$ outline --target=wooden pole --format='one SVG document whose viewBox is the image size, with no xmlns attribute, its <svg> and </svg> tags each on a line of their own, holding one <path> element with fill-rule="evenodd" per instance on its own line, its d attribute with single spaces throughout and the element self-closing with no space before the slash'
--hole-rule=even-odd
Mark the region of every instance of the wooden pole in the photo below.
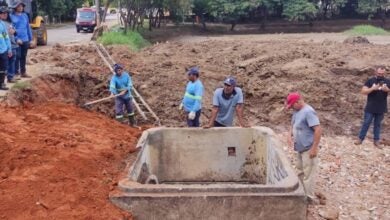
<svg viewBox="0 0 390 220">
<path fill-rule="evenodd" d="M 96 11 L 97 21 L 96 19 L 97 23 L 97 27 L 100 27 L 101 22 L 100 15 L 100 0 L 95 0 Z"/>
</svg>

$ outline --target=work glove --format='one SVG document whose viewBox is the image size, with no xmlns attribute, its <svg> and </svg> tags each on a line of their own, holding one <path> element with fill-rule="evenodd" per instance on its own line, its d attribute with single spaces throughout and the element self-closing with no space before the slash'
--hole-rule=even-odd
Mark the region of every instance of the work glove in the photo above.
<svg viewBox="0 0 390 220">
<path fill-rule="evenodd" d="M 180 103 L 179 108 L 179 110 L 183 110 L 184 106 L 183 107 L 183 103 Z"/>
<path fill-rule="evenodd" d="M 190 112 L 188 115 L 188 119 L 190 120 L 194 120 L 196 116 L 196 113 L 194 112 Z"/>
</svg>

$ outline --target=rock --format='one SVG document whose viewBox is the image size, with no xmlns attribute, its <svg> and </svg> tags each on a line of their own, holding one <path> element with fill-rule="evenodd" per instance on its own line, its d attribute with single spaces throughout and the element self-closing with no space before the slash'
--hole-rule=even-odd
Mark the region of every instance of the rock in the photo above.
<svg viewBox="0 0 390 220">
<path fill-rule="evenodd" d="M 370 43 L 367 38 L 359 36 L 355 36 L 357 37 L 350 37 L 346 39 L 345 39 L 343 43 L 352 44 L 370 44 Z"/>
<path fill-rule="evenodd" d="M 328 220 L 337 220 L 339 216 L 339 211 L 333 208 L 327 207 L 323 208 L 322 207 L 319 211 L 319 215 L 324 218 Z"/>
<path fill-rule="evenodd" d="M 90 58 L 86 60 L 86 64 L 87 63 L 90 65 L 94 65 L 96 62 L 95 58 Z"/>
</svg>

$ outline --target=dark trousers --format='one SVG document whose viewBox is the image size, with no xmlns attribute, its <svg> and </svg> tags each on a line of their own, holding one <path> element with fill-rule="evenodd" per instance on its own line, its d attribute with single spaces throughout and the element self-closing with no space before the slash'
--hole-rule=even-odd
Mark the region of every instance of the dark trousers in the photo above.
<svg viewBox="0 0 390 220">
<path fill-rule="evenodd" d="M 124 108 L 126 108 L 127 112 L 127 116 L 131 116 L 134 115 L 132 103 L 132 98 L 115 97 L 115 105 L 116 119 L 118 120 L 122 120 L 124 117 Z"/>
<path fill-rule="evenodd" d="M 15 49 L 12 49 L 12 57 L 9 58 L 8 63 L 7 72 L 7 76 L 8 80 L 12 80 L 15 74 L 16 70 L 15 66 L 16 62 L 17 50 L 17 48 L 13 48 Z"/>
<path fill-rule="evenodd" d="M 359 134 L 359 136 L 360 140 L 364 140 L 365 138 L 371 123 L 374 121 L 373 134 L 374 132 L 374 141 L 379 141 L 380 139 L 380 137 L 381 123 L 384 118 L 384 113 L 378 113 L 380 114 L 374 113 L 370 113 L 365 111 L 364 113 L 364 117 L 361 130 Z"/>
<path fill-rule="evenodd" d="M 0 55 L 0 85 L 3 85 L 4 83 L 7 70 L 8 62 L 8 51 L 5 52 L 1 54 Z"/>
<path fill-rule="evenodd" d="M 29 42 L 23 42 L 23 44 L 18 47 L 17 51 L 16 64 L 15 62 L 16 73 L 19 74 L 17 73 L 25 74 L 26 72 L 26 62 L 27 54 L 29 47 Z"/>
<path fill-rule="evenodd" d="M 201 110 L 198 110 L 196 113 L 196 115 L 194 119 L 192 120 L 188 119 L 188 111 L 187 114 L 187 123 L 188 127 L 199 127 L 200 125 L 200 120 Z"/>
<path fill-rule="evenodd" d="M 216 121 L 214 121 L 214 127 L 226 127 L 226 126 Z"/>
</svg>

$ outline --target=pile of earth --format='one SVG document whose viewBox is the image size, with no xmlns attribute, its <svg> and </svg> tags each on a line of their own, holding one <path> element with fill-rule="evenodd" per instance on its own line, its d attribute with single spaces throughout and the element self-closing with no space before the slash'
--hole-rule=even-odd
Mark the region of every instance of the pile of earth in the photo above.
<svg viewBox="0 0 390 220">
<path fill-rule="evenodd" d="M 27 105 L 16 107 L 7 107 L 3 105 L 0 108 L 0 122 L 5 129 L 0 133 L 0 186 L 1 190 L 0 219 L 130 219 L 131 215 L 122 211 L 111 204 L 108 199 L 109 192 L 114 189 L 126 165 L 134 160 L 135 154 L 129 154 L 134 152 L 137 139 L 142 132 L 137 129 L 133 129 L 109 119 L 103 115 L 81 109 L 73 105 L 51 102 L 46 102 L 41 104 Z"/>
</svg>

